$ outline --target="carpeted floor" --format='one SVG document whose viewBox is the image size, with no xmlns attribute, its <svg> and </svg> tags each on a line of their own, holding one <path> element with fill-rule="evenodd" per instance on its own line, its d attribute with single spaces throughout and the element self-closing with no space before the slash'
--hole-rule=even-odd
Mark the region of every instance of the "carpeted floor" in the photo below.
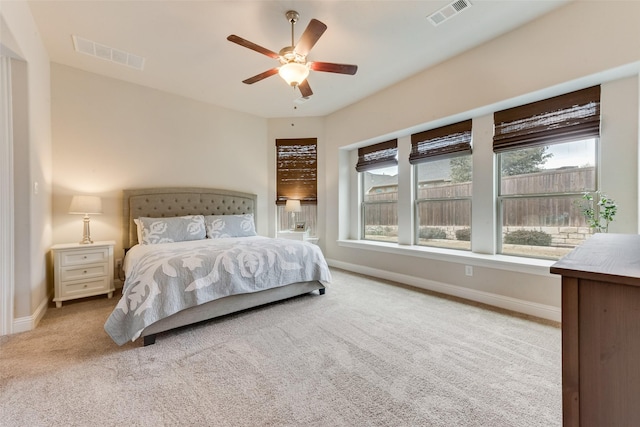
<svg viewBox="0 0 640 427">
<path fill-rule="evenodd" d="M 118 348 L 103 331 L 103 323 L 118 300 L 101 297 L 66 303 L 59 309 L 51 308 L 34 331 L 0 338 L 0 426 L 359 426 L 561 426 L 561 330 L 556 326 L 401 287 L 333 268 L 333 280 L 324 296 L 311 294 L 158 336 L 155 346 L 142 347 L 139 341 Z"/>
</svg>

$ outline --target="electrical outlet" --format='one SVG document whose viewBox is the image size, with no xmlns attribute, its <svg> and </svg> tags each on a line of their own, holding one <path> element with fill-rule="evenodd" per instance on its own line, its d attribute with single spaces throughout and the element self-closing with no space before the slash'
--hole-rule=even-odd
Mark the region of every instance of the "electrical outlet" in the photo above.
<svg viewBox="0 0 640 427">
<path fill-rule="evenodd" d="M 122 270 L 122 259 L 116 259 L 115 262 L 116 271 L 119 272 Z"/>
<path fill-rule="evenodd" d="M 473 276 L 473 267 L 469 265 L 466 265 L 465 268 L 465 272 L 466 276 Z"/>
</svg>

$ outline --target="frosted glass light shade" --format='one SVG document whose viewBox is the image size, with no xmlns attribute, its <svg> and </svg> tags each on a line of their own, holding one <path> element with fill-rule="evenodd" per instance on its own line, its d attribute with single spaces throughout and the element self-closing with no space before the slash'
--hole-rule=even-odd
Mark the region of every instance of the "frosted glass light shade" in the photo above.
<svg viewBox="0 0 640 427">
<path fill-rule="evenodd" d="M 295 62 L 291 62 L 281 66 L 278 71 L 279 75 L 291 86 L 297 86 L 305 80 L 309 74 L 309 70 L 306 65 Z"/>
</svg>

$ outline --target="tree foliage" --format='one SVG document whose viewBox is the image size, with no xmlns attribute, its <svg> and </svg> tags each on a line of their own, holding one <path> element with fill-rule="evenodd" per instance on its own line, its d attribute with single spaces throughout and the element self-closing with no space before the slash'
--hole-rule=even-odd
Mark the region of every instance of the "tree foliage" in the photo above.
<svg viewBox="0 0 640 427">
<path fill-rule="evenodd" d="M 502 176 L 511 176 L 537 172 L 541 170 L 546 161 L 554 155 L 547 152 L 547 146 L 542 147 L 535 147 L 529 148 L 506 152 L 501 155 L 501 160 Z"/>
<path fill-rule="evenodd" d="M 470 155 L 468 156 L 461 156 L 450 159 L 451 179 L 453 183 L 468 182 L 472 180 L 472 159 Z"/>
<path fill-rule="evenodd" d="M 542 170 L 542 167 L 553 154 L 548 152 L 546 146 L 542 147 L 535 147 L 517 150 L 503 153 L 501 157 L 502 176 L 510 176 L 538 172 Z M 451 175 L 451 179 L 453 183 L 468 182 L 472 180 L 472 156 L 460 156 L 450 159 Z"/>
</svg>

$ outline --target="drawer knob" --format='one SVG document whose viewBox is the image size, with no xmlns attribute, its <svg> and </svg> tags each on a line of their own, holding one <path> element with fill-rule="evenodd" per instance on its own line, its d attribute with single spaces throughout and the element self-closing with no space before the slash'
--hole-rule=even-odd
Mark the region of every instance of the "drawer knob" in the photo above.
<svg viewBox="0 0 640 427">
<path fill-rule="evenodd" d="M 86 284 L 82 287 L 87 288 L 88 285 Z"/>
<path fill-rule="evenodd" d="M 84 254 L 83 259 L 87 259 L 87 256 L 85 255 Z"/>
<path fill-rule="evenodd" d="M 85 270 L 84 269 L 83 274 L 87 274 L 87 270 Z"/>
</svg>

